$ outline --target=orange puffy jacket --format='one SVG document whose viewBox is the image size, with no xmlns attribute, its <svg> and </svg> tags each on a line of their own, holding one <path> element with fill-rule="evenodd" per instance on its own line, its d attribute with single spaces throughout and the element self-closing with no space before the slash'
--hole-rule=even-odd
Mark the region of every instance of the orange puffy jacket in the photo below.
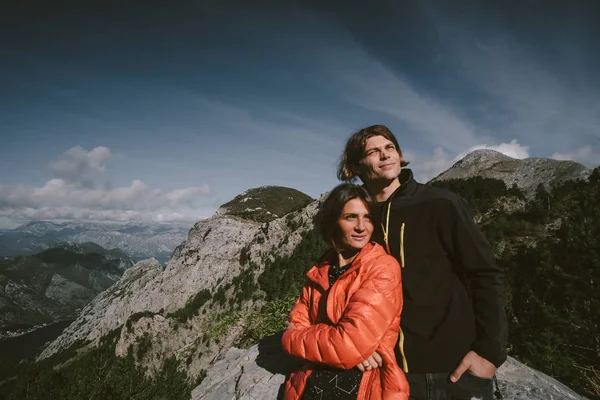
<svg viewBox="0 0 600 400">
<path fill-rule="evenodd" d="M 371 242 L 362 249 L 350 267 L 332 286 L 327 298 L 326 309 L 319 309 L 320 300 L 329 287 L 328 273 L 330 262 L 337 254 L 332 252 L 307 273 L 308 280 L 304 287 L 301 295 L 291 312 L 290 321 L 297 328 L 285 330 L 282 339 L 283 348 L 288 353 L 306 360 L 311 363 L 320 363 L 336 368 L 351 369 L 377 351 L 382 357 L 384 365 L 380 368 L 364 372 L 359 389 L 357 400 L 408 400 L 409 386 L 403 371 L 397 364 L 394 349 L 397 342 L 402 304 L 401 274 L 398 262 L 379 245 Z M 310 363 L 292 373 L 286 383 L 284 399 L 297 400 L 301 398 L 312 370 Z"/>
</svg>

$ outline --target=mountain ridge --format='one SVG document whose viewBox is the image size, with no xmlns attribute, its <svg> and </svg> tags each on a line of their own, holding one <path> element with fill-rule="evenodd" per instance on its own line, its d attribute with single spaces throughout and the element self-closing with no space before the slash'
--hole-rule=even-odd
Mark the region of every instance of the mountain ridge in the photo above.
<svg viewBox="0 0 600 400">
<path fill-rule="evenodd" d="M 502 180 L 509 189 L 514 185 L 523 191 L 527 197 L 532 197 L 540 183 L 549 189 L 569 180 L 586 179 L 591 175 L 592 169 L 574 161 L 564 160 L 555 160 L 550 158 L 534 157 L 522 159 L 513 158 L 495 150 L 487 149 L 478 149 L 469 153 L 446 170 L 429 181 L 433 182 L 454 179 L 466 179 L 478 176 L 488 178 Z"/>
</svg>

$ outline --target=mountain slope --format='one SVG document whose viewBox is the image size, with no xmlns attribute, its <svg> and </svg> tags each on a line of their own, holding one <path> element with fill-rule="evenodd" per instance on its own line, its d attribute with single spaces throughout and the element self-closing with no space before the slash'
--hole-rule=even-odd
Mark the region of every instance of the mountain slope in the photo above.
<svg viewBox="0 0 600 400">
<path fill-rule="evenodd" d="M 118 280 L 133 263 L 129 258 L 117 249 L 107 250 L 93 243 L 86 243 L 79 245 L 65 245 L 47 250 L 31 256 L 22 256 L 0 261 L 0 337 L 3 333 L 16 329 L 22 329 L 62 319 L 73 318 L 77 312 L 97 295 Z"/>
</svg>

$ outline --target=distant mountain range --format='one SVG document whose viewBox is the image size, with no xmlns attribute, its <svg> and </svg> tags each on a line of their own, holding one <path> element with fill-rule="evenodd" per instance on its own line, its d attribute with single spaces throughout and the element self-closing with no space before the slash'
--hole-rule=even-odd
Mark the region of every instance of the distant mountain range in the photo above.
<svg viewBox="0 0 600 400">
<path fill-rule="evenodd" d="M 43 221 L 33 221 L 15 229 L 0 231 L 0 256 L 28 255 L 37 253 L 63 243 L 82 243 L 93 242 L 105 248 L 120 248 L 129 256 L 136 260 L 154 257 L 163 264 L 167 261 L 175 248 L 184 240 L 190 227 L 188 224 L 159 223 L 131 223 L 121 224 L 117 223 L 71 222 L 58 223 Z"/>
<path fill-rule="evenodd" d="M 115 281 L 119 280 L 125 271 L 133 265 L 133 261 L 119 249 L 107 250 L 94 243 L 65 245 L 49 249 L 34 255 L 22 256 L 0 260 L 0 338 L 8 331 L 22 331 L 39 325 L 72 318 L 99 293 L 111 286 Z"/>
</svg>

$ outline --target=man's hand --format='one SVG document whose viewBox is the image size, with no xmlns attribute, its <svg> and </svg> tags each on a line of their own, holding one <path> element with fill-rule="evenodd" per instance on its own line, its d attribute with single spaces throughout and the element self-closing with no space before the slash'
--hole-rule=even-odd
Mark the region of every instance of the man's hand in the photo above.
<svg viewBox="0 0 600 400">
<path fill-rule="evenodd" d="M 355 366 L 362 372 L 366 372 L 365 371 L 381 367 L 383 366 L 383 362 L 382 358 L 379 353 L 375 352 L 372 355 L 364 361 Z"/>
<path fill-rule="evenodd" d="M 296 327 L 293 323 L 289 322 L 287 327 L 286 330 L 289 329 L 296 329 Z"/>
<path fill-rule="evenodd" d="M 492 378 L 497 368 L 490 362 L 484 358 L 480 357 L 475 351 L 469 351 L 463 358 L 457 368 L 451 373 L 450 378 L 451 382 L 457 382 L 463 374 L 464 372 L 468 371 L 477 376 L 483 378 Z"/>
</svg>

